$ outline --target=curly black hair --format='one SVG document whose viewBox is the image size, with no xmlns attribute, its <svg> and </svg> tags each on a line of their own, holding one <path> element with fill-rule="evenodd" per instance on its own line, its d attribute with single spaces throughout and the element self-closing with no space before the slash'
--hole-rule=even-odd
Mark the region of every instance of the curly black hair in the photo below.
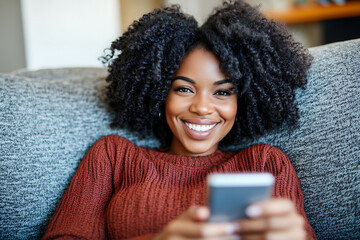
<svg viewBox="0 0 360 240">
<path fill-rule="evenodd" d="M 261 135 L 286 123 L 291 126 L 296 124 L 299 117 L 294 90 L 299 87 L 304 87 L 307 81 L 306 75 L 313 59 L 306 48 L 294 40 L 282 24 L 265 18 L 257 9 L 242 1 L 225 1 L 221 7 L 217 8 L 200 28 L 192 16 L 182 13 L 179 6 L 174 6 L 156 9 L 133 23 L 123 35 L 111 44 L 110 52 L 103 57 L 103 62 L 109 65 L 109 75 L 106 79 L 110 84 L 107 90 L 111 108 L 115 111 L 115 117 L 111 125 L 135 131 L 142 137 L 153 133 L 158 139 L 162 147 L 168 147 L 171 142 L 172 134 L 165 120 L 165 102 L 172 82 L 172 78 L 184 57 L 196 47 L 201 47 L 213 52 L 220 59 L 220 68 L 227 77 L 235 84 L 238 94 L 238 103 L 237 120 L 228 135 L 220 143 L 221 147 L 242 142 L 246 138 L 252 138 L 257 135 Z"/>
</svg>

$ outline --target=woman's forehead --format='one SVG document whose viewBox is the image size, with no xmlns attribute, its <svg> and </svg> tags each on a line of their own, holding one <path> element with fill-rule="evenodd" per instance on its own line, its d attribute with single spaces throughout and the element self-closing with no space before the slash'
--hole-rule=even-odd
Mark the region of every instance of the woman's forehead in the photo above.
<svg viewBox="0 0 360 240">
<path fill-rule="evenodd" d="M 183 76 L 191 79 L 196 81 L 196 79 L 201 78 L 205 78 L 205 77 L 213 79 L 217 81 L 227 79 L 220 69 L 220 64 L 219 60 L 215 54 L 205 49 L 201 48 L 196 48 L 186 55 L 176 72 L 174 76 Z"/>
</svg>

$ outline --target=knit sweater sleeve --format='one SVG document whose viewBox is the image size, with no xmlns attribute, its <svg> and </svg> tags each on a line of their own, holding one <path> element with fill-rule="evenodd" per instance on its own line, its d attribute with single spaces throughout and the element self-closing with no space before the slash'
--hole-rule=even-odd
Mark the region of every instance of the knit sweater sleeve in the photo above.
<svg viewBox="0 0 360 240">
<path fill-rule="evenodd" d="M 60 202 L 48 226 L 43 239 L 106 239 L 106 228 L 105 221 L 107 205 L 111 198 L 113 190 L 112 181 L 112 170 L 110 161 L 106 150 L 104 138 L 100 138 L 94 145 L 85 156 L 81 162 L 73 178 L 69 187 Z"/>
<path fill-rule="evenodd" d="M 280 150 L 274 147 L 267 145 L 269 148 L 266 155 L 267 160 L 265 162 L 264 170 L 270 172 L 274 174 L 276 180 L 274 188 L 273 196 L 275 197 L 291 199 L 295 203 L 298 213 L 304 217 L 305 223 L 305 228 L 307 232 L 307 240 L 311 240 L 316 239 L 315 234 L 306 216 L 304 208 L 304 199 L 302 191 L 300 187 L 300 182 L 294 169 L 290 162 L 289 157 Z"/>
</svg>

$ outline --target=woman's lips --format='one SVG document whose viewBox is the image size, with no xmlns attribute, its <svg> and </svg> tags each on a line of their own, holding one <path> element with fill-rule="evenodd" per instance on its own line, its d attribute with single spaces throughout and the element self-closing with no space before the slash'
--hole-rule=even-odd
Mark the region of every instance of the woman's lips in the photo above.
<svg viewBox="0 0 360 240">
<path fill-rule="evenodd" d="M 217 123 L 206 119 L 192 119 L 188 121 L 182 120 L 186 132 L 190 137 L 197 140 L 201 140 L 206 138 L 213 132 L 216 127 Z"/>
</svg>

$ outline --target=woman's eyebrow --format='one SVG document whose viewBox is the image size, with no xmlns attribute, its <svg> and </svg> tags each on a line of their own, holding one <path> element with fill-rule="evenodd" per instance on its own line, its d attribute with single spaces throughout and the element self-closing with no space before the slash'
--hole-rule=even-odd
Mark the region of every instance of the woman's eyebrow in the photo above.
<svg viewBox="0 0 360 240">
<path fill-rule="evenodd" d="M 229 79 L 223 79 L 225 80 L 220 80 L 215 82 L 214 85 L 219 85 L 228 83 L 232 83 L 233 82 Z"/>
<path fill-rule="evenodd" d="M 178 79 L 179 79 L 189 82 L 193 84 L 197 84 L 196 83 L 193 79 L 183 76 L 177 76 L 173 78 L 172 81 L 174 81 Z M 221 80 L 214 82 L 214 85 L 219 85 L 228 83 L 232 83 L 233 82 L 229 79 L 223 79 L 225 80 Z"/>
<path fill-rule="evenodd" d="M 189 78 L 182 76 L 174 76 L 176 77 L 172 78 L 172 81 L 174 81 L 178 79 L 180 79 L 191 83 L 195 84 L 195 81 L 190 78 Z"/>
</svg>

